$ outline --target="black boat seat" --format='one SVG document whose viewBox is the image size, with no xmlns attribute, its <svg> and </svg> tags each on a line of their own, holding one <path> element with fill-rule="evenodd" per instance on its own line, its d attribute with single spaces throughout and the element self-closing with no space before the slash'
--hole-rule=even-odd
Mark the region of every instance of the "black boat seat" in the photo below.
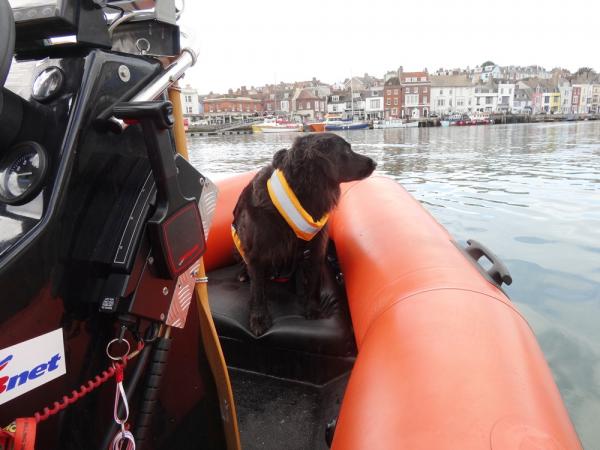
<svg viewBox="0 0 600 450">
<path fill-rule="evenodd" d="M 355 344 L 345 296 L 329 266 L 324 272 L 324 280 L 321 291 L 322 318 L 309 320 L 304 317 L 302 303 L 295 293 L 295 284 L 292 280 L 288 282 L 268 282 L 266 289 L 269 310 L 273 320 L 273 325 L 264 335 L 257 337 L 252 334 L 248 326 L 250 283 L 237 281 L 239 266 L 235 265 L 209 272 L 209 297 L 213 318 L 220 337 L 267 347 L 332 356 L 355 356 Z"/>
</svg>

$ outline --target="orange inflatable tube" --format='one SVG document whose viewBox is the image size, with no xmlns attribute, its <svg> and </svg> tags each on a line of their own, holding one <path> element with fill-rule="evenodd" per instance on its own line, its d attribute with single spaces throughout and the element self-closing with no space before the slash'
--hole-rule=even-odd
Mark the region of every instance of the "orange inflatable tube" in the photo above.
<svg viewBox="0 0 600 450">
<path fill-rule="evenodd" d="M 332 446 L 333 450 L 440 449 L 564 449 L 569 450 L 582 448 L 545 359 L 529 325 L 502 291 L 487 281 L 456 247 L 451 237 L 415 199 L 393 180 L 381 176 L 344 186 L 341 202 L 330 219 L 330 233 L 335 242 L 345 279 L 358 350 L 358 356 L 344 397 Z M 245 174 L 221 182 L 219 203 L 208 243 L 207 265 L 212 268 L 231 263 L 233 245 L 229 229 L 237 196 L 253 174 Z"/>
</svg>

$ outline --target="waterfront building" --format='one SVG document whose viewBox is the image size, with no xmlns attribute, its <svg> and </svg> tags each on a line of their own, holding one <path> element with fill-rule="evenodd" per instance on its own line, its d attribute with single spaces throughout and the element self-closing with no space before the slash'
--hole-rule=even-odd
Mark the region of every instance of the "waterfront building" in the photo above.
<svg viewBox="0 0 600 450">
<path fill-rule="evenodd" d="M 342 117 L 345 112 L 346 100 L 347 93 L 342 90 L 338 90 L 332 92 L 330 96 L 327 97 L 327 103 L 326 107 L 327 109 L 327 113 L 334 116 L 338 116 Z"/>
<path fill-rule="evenodd" d="M 198 116 L 202 114 L 203 108 L 198 91 L 194 88 L 188 84 L 181 89 L 182 105 L 184 116 Z"/>
<path fill-rule="evenodd" d="M 265 95 L 263 101 L 263 112 L 278 116 L 290 116 L 292 112 L 292 98 L 294 94 L 294 90 L 288 89 L 283 90 L 276 90 Z"/>
<path fill-rule="evenodd" d="M 323 118 L 326 112 L 326 97 L 321 97 L 317 95 L 317 88 L 298 88 L 292 100 L 292 105 L 293 117 L 303 121 L 319 119 L 319 120 Z"/>
<path fill-rule="evenodd" d="M 514 106 L 515 84 L 511 83 L 503 82 L 498 83 L 498 94 L 496 111 L 500 113 L 511 113 Z"/>
<path fill-rule="evenodd" d="M 401 117 L 404 117 L 416 119 L 429 116 L 431 83 L 428 72 L 426 70 L 419 72 L 405 72 L 401 71 L 399 74 L 400 84 L 402 91 Z"/>
<path fill-rule="evenodd" d="M 592 112 L 593 96 L 593 84 L 589 84 L 573 84 L 573 89 L 577 88 L 579 93 L 577 108 L 576 113 L 582 114 L 586 114 Z"/>
<path fill-rule="evenodd" d="M 365 117 L 367 120 L 382 119 L 385 117 L 385 112 L 384 107 L 385 101 L 384 92 L 385 86 L 374 86 L 364 92 L 365 100 Z"/>
<path fill-rule="evenodd" d="M 475 86 L 475 90 L 474 94 L 475 100 L 474 110 L 478 112 L 491 113 L 497 111 L 498 97 L 498 84 L 492 80 L 485 83 L 479 83 Z"/>
<path fill-rule="evenodd" d="M 403 117 L 402 112 L 403 97 L 402 88 L 399 78 L 397 76 L 388 79 L 384 84 L 383 95 L 384 93 L 384 115 L 386 119 Z"/>
<path fill-rule="evenodd" d="M 573 114 L 579 113 L 580 102 L 581 92 L 581 87 L 578 85 L 572 85 L 571 107 L 571 110 Z"/>
<path fill-rule="evenodd" d="M 219 124 L 228 123 L 254 116 L 262 115 L 263 107 L 261 100 L 247 97 L 222 97 L 210 98 L 206 97 L 203 102 L 204 115 L 210 124 Z"/>
<path fill-rule="evenodd" d="M 573 90 L 570 82 L 566 79 L 562 79 L 558 81 L 558 87 L 560 95 L 560 112 L 563 114 L 572 114 L 575 112 L 572 107 L 572 92 Z"/>
<path fill-rule="evenodd" d="M 518 82 L 515 86 L 515 92 L 514 96 L 512 112 L 516 114 L 532 114 L 532 95 L 533 91 L 528 85 L 524 85 Z"/>
<path fill-rule="evenodd" d="M 558 82 L 557 84 L 551 79 L 531 78 L 518 81 L 516 86 L 521 89 L 529 89 L 531 93 L 531 112 L 534 114 L 545 113 L 552 114 L 561 112 L 562 107 L 560 99 L 561 95 Z"/>
<path fill-rule="evenodd" d="M 592 101 L 591 112 L 595 114 L 599 114 L 600 112 L 600 83 L 596 84 L 594 84 L 592 88 Z"/>
<path fill-rule="evenodd" d="M 460 113 L 468 113 L 472 111 L 475 103 L 475 96 L 474 98 L 475 87 L 470 78 L 464 74 L 462 75 L 445 75 L 431 76 L 430 111 L 441 115 L 445 114 Z"/>
</svg>

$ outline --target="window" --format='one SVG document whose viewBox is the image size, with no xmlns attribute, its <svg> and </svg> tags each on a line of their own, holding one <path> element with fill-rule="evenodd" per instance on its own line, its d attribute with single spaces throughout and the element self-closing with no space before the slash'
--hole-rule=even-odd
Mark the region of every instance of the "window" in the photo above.
<svg viewBox="0 0 600 450">
<path fill-rule="evenodd" d="M 486 102 L 486 105 L 492 104 L 493 100 L 493 98 L 491 97 L 486 97 L 485 101 L 486 100 L 485 104 Z"/>
<path fill-rule="evenodd" d="M 394 95 L 398 95 L 398 89 L 394 89 Z"/>
<path fill-rule="evenodd" d="M 210 112 L 214 112 L 214 110 L 213 106 L 210 106 L 209 109 Z"/>
<path fill-rule="evenodd" d="M 438 99 L 437 102 L 437 106 L 443 107 L 445 103 L 445 100 L 443 99 Z"/>
<path fill-rule="evenodd" d="M 192 102 L 192 96 L 190 95 L 185 95 L 185 102 L 189 102 L 188 103 Z"/>
<path fill-rule="evenodd" d="M 306 102 L 305 110 L 306 109 L 311 109 L 311 104 L 310 102 Z"/>
<path fill-rule="evenodd" d="M 283 111 L 288 111 L 289 109 L 289 101 L 285 100 L 284 100 L 280 102 L 280 109 Z"/>
<path fill-rule="evenodd" d="M 397 108 L 392 108 L 391 111 L 391 115 L 393 116 L 397 116 Z"/>
<path fill-rule="evenodd" d="M 387 95 L 391 95 L 392 90 L 390 89 L 389 89 L 386 91 Z"/>
<path fill-rule="evenodd" d="M 426 80 L 426 77 L 422 77 L 419 79 L 423 82 L 427 81 Z"/>
<path fill-rule="evenodd" d="M 409 93 L 410 92 L 410 88 L 408 87 L 405 88 L 405 93 Z"/>
<path fill-rule="evenodd" d="M 462 98 L 458 98 L 460 99 L 457 99 L 456 105 L 459 106 L 464 106 L 464 100 Z"/>
<path fill-rule="evenodd" d="M 423 98 L 423 104 L 427 104 L 428 102 L 428 98 L 429 97 L 425 96 Z"/>
<path fill-rule="evenodd" d="M 405 95 L 405 106 L 417 106 L 418 104 L 418 95 L 414 94 L 407 94 L 409 95 Z"/>
<path fill-rule="evenodd" d="M 504 88 L 501 88 L 500 90 L 500 94 L 504 94 Z"/>
<path fill-rule="evenodd" d="M 442 95 L 443 95 L 443 89 L 440 89 L 439 94 Z"/>
<path fill-rule="evenodd" d="M 452 89 L 449 90 L 449 95 L 452 95 Z"/>
<path fill-rule="evenodd" d="M 449 99 L 449 105 L 448 103 L 449 107 L 452 107 L 452 99 Z"/>
<path fill-rule="evenodd" d="M 272 111 L 272 105 L 273 104 L 269 103 L 267 105 L 267 111 Z"/>
<path fill-rule="evenodd" d="M 379 109 L 380 109 L 380 100 L 378 99 L 371 99 L 370 102 L 370 109 L 374 110 Z"/>
<path fill-rule="evenodd" d="M 389 98 L 387 98 L 386 103 L 386 105 L 390 106 L 391 104 L 391 99 Z"/>
<path fill-rule="evenodd" d="M 428 92 L 428 88 L 427 87 L 423 87 L 423 93 L 427 93 Z"/>
<path fill-rule="evenodd" d="M 337 95 L 335 95 L 331 97 L 331 101 L 334 102 L 338 102 L 339 100 L 339 96 Z"/>
<path fill-rule="evenodd" d="M 394 106 L 397 106 L 398 104 L 398 99 L 396 96 L 394 99 Z"/>
<path fill-rule="evenodd" d="M 337 105 L 333 104 L 335 105 L 332 105 L 332 112 L 337 112 Z"/>
</svg>

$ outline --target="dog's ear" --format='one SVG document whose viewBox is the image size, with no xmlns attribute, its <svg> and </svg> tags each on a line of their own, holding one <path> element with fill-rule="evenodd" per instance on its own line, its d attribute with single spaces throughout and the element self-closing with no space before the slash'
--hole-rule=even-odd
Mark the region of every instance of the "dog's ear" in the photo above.
<svg viewBox="0 0 600 450">
<path fill-rule="evenodd" d="M 276 152 L 273 157 L 272 162 L 272 166 L 275 168 L 282 169 L 285 163 L 286 158 L 288 153 L 288 149 L 281 149 Z"/>
</svg>

